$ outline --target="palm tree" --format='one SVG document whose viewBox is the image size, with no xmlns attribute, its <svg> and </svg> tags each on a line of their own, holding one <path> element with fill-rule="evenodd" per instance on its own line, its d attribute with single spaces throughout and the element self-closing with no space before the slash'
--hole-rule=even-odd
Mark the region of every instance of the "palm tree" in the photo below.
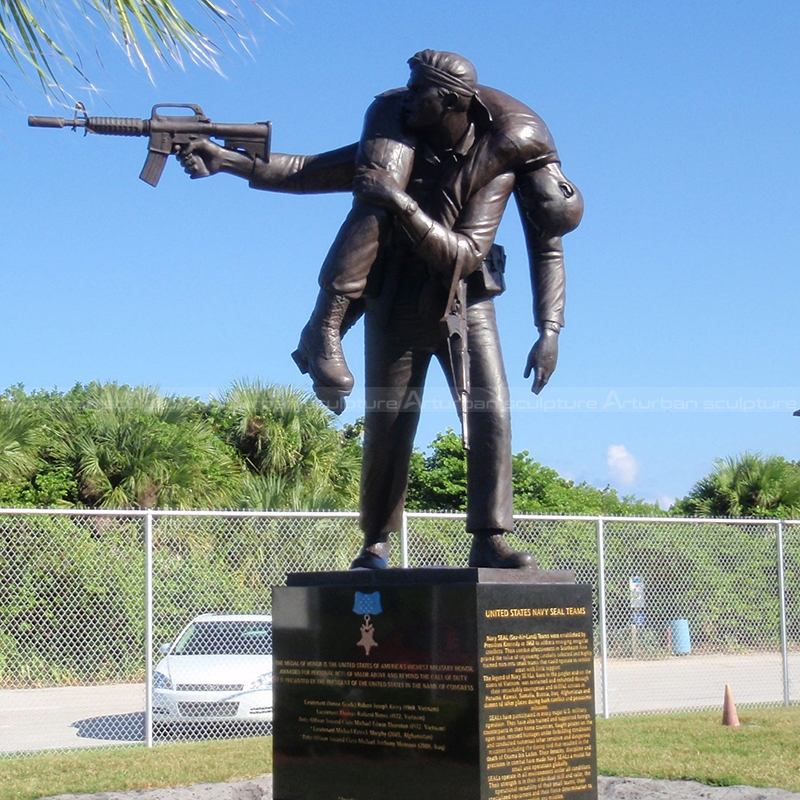
<svg viewBox="0 0 800 800">
<path fill-rule="evenodd" d="M 229 443 L 238 450 L 252 476 L 244 484 L 241 504 L 251 508 L 318 508 L 353 507 L 355 503 L 357 479 L 360 463 L 360 448 L 333 426 L 334 415 L 311 395 L 290 387 L 242 381 L 236 383 L 220 397 L 217 412 L 222 418 L 220 424 Z"/>
<path fill-rule="evenodd" d="M 216 435 L 211 423 L 203 417 L 201 408 L 191 400 L 165 396 L 151 388 L 92 383 L 86 387 L 78 386 L 62 398 L 54 410 L 51 424 L 52 458 L 57 464 L 70 467 L 78 481 L 78 504 L 92 507 L 129 508 L 171 507 L 176 508 L 209 508 L 229 506 L 238 473 L 233 453 Z"/>
<path fill-rule="evenodd" d="M 78 35 L 71 32 L 72 23 L 77 22 L 83 26 L 83 38 L 94 29 L 105 29 L 133 62 L 139 62 L 149 74 L 148 50 L 160 61 L 168 57 L 180 64 L 184 55 L 194 62 L 217 69 L 216 58 L 220 49 L 188 16 L 180 12 L 175 0 L 79 0 L 77 12 L 67 4 L 51 4 L 41 0 L 0 0 L 0 43 L 14 66 L 27 77 L 36 77 L 45 93 L 55 97 L 65 93 L 55 71 L 55 62 L 73 69 L 82 81 L 90 82 L 81 63 L 81 47 L 77 44 Z M 234 24 L 241 21 L 241 14 L 235 0 L 193 0 L 188 10 L 216 27 L 228 41 L 235 35 Z M 8 84 L 7 79 L 0 70 L 0 78 Z"/>
<path fill-rule="evenodd" d="M 34 472 L 38 463 L 38 447 L 40 439 L 40 427 L 36 419 L 30 412 L 29 406 L 20 398 L 5 394 L 0 399 L 0 482 L 28 476 Z"/>
<path fill-rule="evenodd" d="M 240 485 L 237 505 L 244 509 L 253 510 L 317 510 L 340 510 L 346 507 L 354 507 L 353 502 L 344 502 L 333 481 L 323 481 L 318 479 L 304 480 L 289 480 L 287 476 L 274 473 L 265 475 L 250 473 L 244 476 Z"/>
<path fill-rule="evenodd" d="M 764 457 L 758 454 L 745 453 L 741 456 L 716 459 L 713 471 L 694 486 L 689 495 L 678 503 L 675 510 L 679 513 L 702 517 L 779 517 L 796 515 L 800 508 L 800 468 L 781 457 L 774 456 Z"/>
</svg>

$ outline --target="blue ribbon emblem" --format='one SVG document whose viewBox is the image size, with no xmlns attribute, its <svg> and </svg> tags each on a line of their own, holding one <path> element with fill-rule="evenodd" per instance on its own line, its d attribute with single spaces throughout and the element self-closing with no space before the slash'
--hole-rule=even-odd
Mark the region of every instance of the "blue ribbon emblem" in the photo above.
<svg viewBox="0 0 800 800">
<path fill-rule="evenodd" d="M 372 616 L 380 614 L 382 611 L 380 592 L 366 593 L 356 591 L 353 611 L 357 614 L 362 615 L 368 615 Z"/>
</svg>

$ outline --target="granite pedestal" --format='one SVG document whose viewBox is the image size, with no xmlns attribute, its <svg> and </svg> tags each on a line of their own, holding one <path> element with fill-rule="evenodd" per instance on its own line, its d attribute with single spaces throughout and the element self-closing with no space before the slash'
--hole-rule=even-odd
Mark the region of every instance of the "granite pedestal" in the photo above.
<svg viewBox="0 0 800 800">
<path fill-rule="evenodd" d="M 476 569 L 393 570 L 290 574 L 286 586 L 273 589 L 275 707 L 274 730 L 274 796 L 276 800 L 544 800 L 593 800 L 597 795 L 594 731 L 592 615 L 590 587 L 574 583 L 573 573 Z"/>
</svg>

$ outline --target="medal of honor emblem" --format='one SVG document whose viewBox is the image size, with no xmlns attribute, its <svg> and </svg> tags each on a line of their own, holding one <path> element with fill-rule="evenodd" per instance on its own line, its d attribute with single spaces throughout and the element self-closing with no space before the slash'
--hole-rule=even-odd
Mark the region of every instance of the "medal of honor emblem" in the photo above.
<svg viewBox="0 0 800 800">
<path fill-rule="evenodd" d="M 372 617 L 381 613 L 382 611 L 380 592 L 366 593 L 356 591 L 353 612 L 363 616 L 364 621 L 360 628 L 361 634 L 361 638 L 356 645 L 365 648 L 366 655 L 370 655 L 370 650 L 378 646 L 374 638 L 374 626 L 372 623 Z"/>
</svg>

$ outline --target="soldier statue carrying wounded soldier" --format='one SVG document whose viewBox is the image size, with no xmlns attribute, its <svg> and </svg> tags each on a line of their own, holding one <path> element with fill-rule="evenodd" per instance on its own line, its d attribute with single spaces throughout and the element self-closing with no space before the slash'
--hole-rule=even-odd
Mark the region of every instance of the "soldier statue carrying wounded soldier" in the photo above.
<svg viewBox="0 0 800 800">
<path fill-rule="evenodd" d="M 514 193 L 526 237 L 538 337 L 527 359 L 524 376 L 534 375 L 533 392 L 541 392 L 556 366 L 559 333 L 564 323 L 564 272 L 562 236 L 578 226 L 584 209 L 580 193 L 561 171 L 560 160 L 546 125 L 530 108 L 498 90 L 479 85 L 474 65 L 455 53 L 425 50 L 410 58 L 411 76 L 407 87 L 380 94 L 368 108 L 359 143 L 315 156 L 272 154 L 268 161 L 250 153 L 222 148 L 204 137 L 183 145 L 177 155 L 189 175 L 224 172 L 246 178 L 252 188 L 291 193 L 353 191 L 354 203 L 321 268 L 319 297 L 292 358 L 311 377 L 317 397 L 339 414 L 355 383 L 340 345 L 345 330 L 366 311 L 366 413 L 360 508 L 364 544 L 352 568 L 387 568 L 390 532 L 400 531 L 410 460 L 427 369 L 433 355 L 441 362 L 469 436 L 467 455 L 467 529 L 473 536 L 469 559 L 471 567 L 533 568 L 533 555 L 511 549 L 503 535 L 513 530 L 509 392 L 499 344 L 493 299 L 504 287 L 502 251 L 493 242 L 509 197 Z"/>
</svg>

